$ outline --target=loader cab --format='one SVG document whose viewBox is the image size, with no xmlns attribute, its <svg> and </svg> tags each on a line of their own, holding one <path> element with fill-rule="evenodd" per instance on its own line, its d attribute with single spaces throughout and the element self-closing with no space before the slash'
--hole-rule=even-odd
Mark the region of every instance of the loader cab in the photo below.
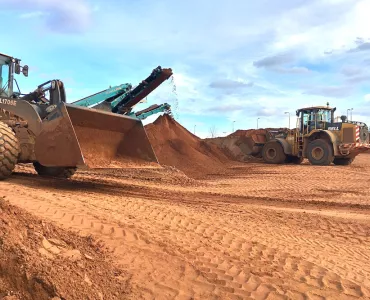
<svg viewBox="0 0 370 300">
<path fill-rule="evenodd" d="M 4 54 L 0 53 L 0 96 L 7 97 L 13 97 L 19 95 L 20 93 L 18 85 L 14 77 L 14 74 L 19 74 L 22 72 L 24 76 L 28 77 L 28 66 L 26 65 L 22 67 L 20 64 L 20 60 Z M 13 88 L 14 86 L 14 81 L 16 84 L 18 89 L 18 93 L 15 93 Z"/>
<path fill-rule="evenodd" d="M 302 108 L 296 111 L 296 116 L 297 114 L 299 124 L 298 125 L 299 131 L 303 134 L 307 134 L 314 130 L 324 130 L 328 128 L 328 125 L 334 123 L 334 113 L 337 108 L 331 108 L 328 106 L 319 106 L 315 107 Z"/>
</svg>

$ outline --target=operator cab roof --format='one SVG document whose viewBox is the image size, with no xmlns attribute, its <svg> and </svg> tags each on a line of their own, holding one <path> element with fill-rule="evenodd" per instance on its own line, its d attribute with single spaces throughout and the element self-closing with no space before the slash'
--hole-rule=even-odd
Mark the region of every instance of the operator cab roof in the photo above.
<svg viewBox="0 0 370 300">
<path fill-rule="evenodd" d="M 336 109 L 336 107 L 333 108 L 328 106 L 313 106 L 311 107 L 301 108 L 297 110 L 296 111 L 296 115 L 298 116 L 300 112 L 308 112 L 316 110 L 322 110 L 333 111 L 331 110 L 335 111 Z"/>
<path fill-rule="evenodd" d="M 298 109 L 298 111 L 309 110 L 321 110 L 319 109 L 328 110 L 332 110 L 333 108 L 326 106 L 311 106 L 313 107 L 309 107 Z"/>
<path fill-rule="evenodd" d="M 12 61 L 13 57 L 7 55 L 2 53 L 0 53 L 0 63 L 8 63 Z"/>
</svg>

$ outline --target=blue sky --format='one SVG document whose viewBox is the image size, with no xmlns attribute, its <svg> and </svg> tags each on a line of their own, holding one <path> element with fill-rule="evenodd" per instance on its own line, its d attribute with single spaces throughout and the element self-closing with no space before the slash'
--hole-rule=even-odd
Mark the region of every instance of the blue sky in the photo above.
<svg viewBox="0 0 370 300">
<path fill-rule="evenodd" d="M 22 92 L 32 91 L 39 84 L 50 79 L 58 78 L 64 81 L 67 88 L 68 103 L 109 87 L 124 83 L 138 84 L 157 66 L 173 68 L 177 96 L 172 92 L 174 83 L 167 81 L 148 97 L 148 103 L 140 104 L 136 109 L 141 109 L 152 104 L 167 102 L 171 104 L 178 121 L 193 132 L 196 124 L 196 134 L 202 137 L 210 136 L 209 129 L 214 126 L 218 135 L 230 134 L 234 122 L 235 129 L 255 128 L 258 116 L 260 127 L 288 126 L 288 117 L 283 112 L 290 111 L 294 125 L 294 113 L 297 108 L 308 105 L 324 105 L 328 102 L 337 108 L 339 114 L 346 114 L 347 108 L 353 108 L 353 119 L 370 122 L 370 20 L 368 16 L 370 0 L 262 0 L 258 1 L 228 0 L 151 1 L 147 0 L 126 1 L 52 0 L 0 0 L 1 8 L 0 15 L 2 26 L 0 51 L 21 59 L 23 63 L 30 66 L 29 78 L 19 78 Z M 152 122 L 157 116 L 153 116 L 144 122 Z"/>
</svg>

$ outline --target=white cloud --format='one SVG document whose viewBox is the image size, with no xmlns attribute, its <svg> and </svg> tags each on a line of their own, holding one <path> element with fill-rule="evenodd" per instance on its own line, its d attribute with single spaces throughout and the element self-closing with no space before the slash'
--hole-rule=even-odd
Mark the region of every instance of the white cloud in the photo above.
<svg viewBox="0 0 370 300">
<path fill-rule="evenodd" d="M 39 18 L 44 16 L 48 14 L 47 13 L 40 11 L 33 11 L 35 12 L 24 13 L 19 16 L 22 19 Z"/>
<path fill-rule="evenodd" d="M 365 102 L 370 102 L 370 94 L 366 94 L 364 97 Z"/>
<path fill-rule="evenodd" d="M 69 33 L 85 31 L 89 27 L 91 19 L 91 14 L 93 10 L 90 6 L 87 0 L 66 0 L 62 1 L 56 0 L 1 0 L 2 10 L 9 9 L 21 12 L 20 18 L 34 18 L 43 16 L 43 22 L 46 22 L 47 28 L 56 32 Z"/>
<path fill-rule="evenodd" d="M 278 37 L 273 45 L 276 50 L 294 48 L 298 47 L 309 57 L 313 58 L 322 56 L 325 51 L 329 49 L 349 49 L 354 43 L 356 37 L 370 37 L 370 30 L 368 26 L 368 13 L 370 10 L 370 1 L 364 0 L 341 0 L 337 1 L 333 0 L 325 0 L 323 1 L 312 1 L 310 5 L 304 6 L 283 15 L 279 21 L 278 30 Z"/>
<path fill-rule="evenodd" d="M 342 52 L 353 47 L 356 37 L 370 37 L 367 11 L 370 11 L 370 0 L 326 0 L 298 1 L 288 0 L 283 3 L 272 2 L 267 6 L 257 2 L 234 0 L 232 6 L 221 0 L 200 2 L 192 1 L 176 4 L 166 0 L 159 2 L 144 1 L 112 11 L 107 6 L 107 13 L 96 17 L 100 23 L 87 36 L 90 43 L 125 49 L 139 49 L 143 51 L 150 49 L 148 53 L 168 55 L 177 62 L 191 60 L 194 65 L 199 62 L 216 66 L 217 70 L 235 78 L 236 72 L 244 72 L 243 76 L 258 76 L 258 70 L 253 66 L 253 62 L 259 62 L 287 51 L 291 54 L 297 53 L 297 58 L 287 56 L 284 61 L 288 63 L 292 59 L 315 61 L 327 57 L 325 50 L 338 49 Z M 292 65 L 286 68 L 277 68 L 276 71 L 287 74 L 301 74 L 308 73 L 308 68 L 300 65 Z M 130 28 L 130 39 L 116 39 L 122 28 Z M 140 11 L 141 17 L 139 23 L 135 11 Z M 187 17 L 190 13 L 192 17 L 190 23 Z M 209 6 L 218 8 L 210 11 Z"/>
<path fill-rule="evenodd" d="M 350 77 L 356 75 L 362 74 L 364 71 L 364 69 L 358 66 L 353 66 L 350 65 L 342 67 L 341 72 L 346 76 Z"/>
<path fill-rule="evenodd" d="M 282 112 L 288 110 L 293 112 L 298 108 L 307 105 L 325 104 L 327 100 L 344 111 L 350 102 L 356 110 L 369 100 L 370 91 L 366 85 L 369 73 L 363 65 L 363 61 L 370 61 L 370 54 L 365 43 L 369 42 L 370 29 L 368 25 L 370 0 L 296 0 L 274 1 L 254 1 L 233 0 L 229 2 L 214 0 L 175 2 L 167 0 L 157 1 L 142 0 L 130 3 L 115 1 L 113 6 L 110 2 L 94 16 L 94 23 L 91 27 L 92 13 L 99 8 L 86 1 L 24 0 L 28 10 L 19 11 L 32 17 L 32 12 L 54 12 L 70 14 L 73 21 L 81 16 L 80 28 L 89 29 L 79 39 L 78 44 L 73 51 L 77 53 L 82 49 L 89 49 L 90 61 L 109 59 L 106 63 L 116 63 L 123 66 L 119 74 L 114 73 L 114 79 L 123 77 L 132 82 L 130 77 L 154 62 L 173 69 L 178 102 L 173 91 L 174 86 L 169 80 L 148 96 L 149 103 L 138 105 L 138 110 L 155 103 L 169 102 L 177 112 L 181 121 L 189 116 L 200 119 L 206 119 L 203 123 L 225 122 L 219 130 L 224 131 L 230 127 L 230 121 L 236 120 L 239 127 L 255 127 L 256 117 L 263 115 L 262 124 L 281 126 L 287 122 Z M 8 5 L 16 3 L 21 4 L 21 0 L 6 0 Z M 80 95 L 81 88 L 73 86 L 74 91 Z M 76 69 L 85 70 L 83 65 L 75 65 Z M 347 52 L 358 47 L 364 51 Z M 132 67 L 130 71 L 125 68 L 128 64 Z M 193 119 L 187 126 L 193 126 Z M 57 46 L 62 49 L 61 41 Z"/>
</svg>

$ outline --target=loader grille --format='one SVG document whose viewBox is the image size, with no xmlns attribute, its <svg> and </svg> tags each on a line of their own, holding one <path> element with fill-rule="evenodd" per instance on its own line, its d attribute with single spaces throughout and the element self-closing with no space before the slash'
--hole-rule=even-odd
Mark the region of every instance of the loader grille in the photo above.
<svg viewBox="0 0 370 300">
<path fill-rule="evenodd" d="M 343 143 L 354 143 L 355 141 L 355 133 L 353 128 L 344 128 L 343 131 Z"/>
</svg>

